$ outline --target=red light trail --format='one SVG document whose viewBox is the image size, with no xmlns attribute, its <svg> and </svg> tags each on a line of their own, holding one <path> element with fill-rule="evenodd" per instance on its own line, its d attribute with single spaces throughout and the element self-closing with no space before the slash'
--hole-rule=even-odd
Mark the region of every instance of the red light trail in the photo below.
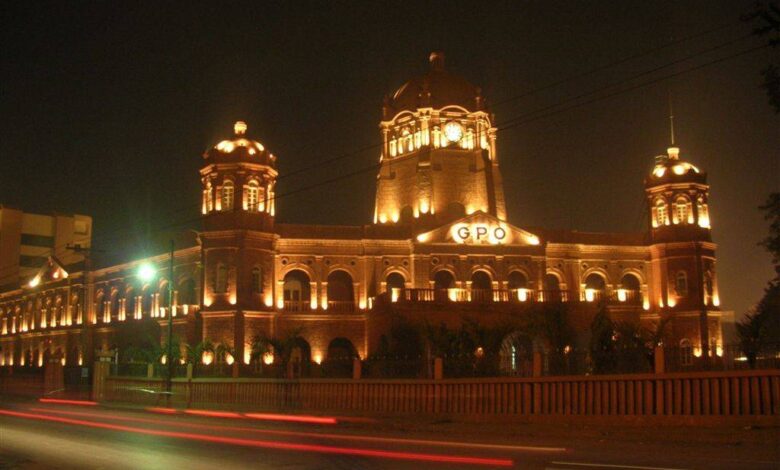
<svg viewBox="0 0 780 470">
<path fill-rule="evenodd" d="M 39 401 L 40 403 L 63 404 L 75 405 L 82 406 L 96 406 L 99 404 L 93 401 L 75 400 L 62 399 L 40 398 Z"/>
<path fill-rule="evenodd" d="M 189 433 L 140 428 L 122 425 L 80 420 L 61 417 L 4 410 L 0 410 L 0 415 L 29 419 L 40 420 L 110 430 L 157 436 L 192 440 L 213 443 L 272 449 L 366 457 L 447 463 L 498 466 L 505 467 L 512 466 L 513 462 L 509 459 L 502 459 L 405 452 L 390 451 L 305 444 L 256 440 Z"/>
<path fill-rule="evenodd" d="M 271 435 L 303 437 L 334 440 L 341 440 L 398 444 L 405 445 L 423 445 L 439 447 L 455 447 L 515 451 L 550 452 L 565 452 L 569 449 L 561 447 L 510 445 L 431 440 L 351 435 L 353 434 L 342 434 L 311 432 L 262 429 L 249 427 L 214 425 L 191 423 L 174 422 L 150 418 L 105 415 L 94 413 L 44 409 L 46 408 L 30 408 L 31 411 L 45 412 L 75 416 L 90 417 L 100 419 L 146 423 L 196 429 L 232 431 Z M 170 415 L 170 408 L 146 409 Z"/>
</svg>

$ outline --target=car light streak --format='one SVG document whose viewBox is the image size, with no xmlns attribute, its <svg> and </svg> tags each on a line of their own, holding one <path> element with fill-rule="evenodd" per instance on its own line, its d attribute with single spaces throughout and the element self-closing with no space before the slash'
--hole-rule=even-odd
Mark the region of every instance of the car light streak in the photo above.
<svg viewBox="0 0 780 470">
<path fill-rule="evenodd" d="M 164 414 L 176 414 L 178 411 L 174 409 L 170 408 L 156 407 L 147 407 L 146 411 Z"/>
<path fill-rule="evenodd" d="M 39 401 L 40 403 L 61 404 L 66 404 L 84 406 L 96 406 L 99 404 L 93 401 L 77 400 L 60 399 L 44 398 L 40 398 Z"/>
<path fill-rule="evenodd" d="M 164 414 L 171 414 L 184 413 L 194 415 L 219 418 L 228 418 L 232 419 L 241 418 L 247 418 L 259 420 L 319 424 L 338 424 L 337 419 L 332 417 L 326 417 L 299 415 L 271 414 L 272 413 L 240 413 L 220 411 L 191 409 L 179 410 L 171 408 L 154 407 L 146 408 L 147 411 Z"/>
<path fill-rule="evenodd" d="M 39 420 L 110 430 L 165 437 L 185 439 L 203 442 L 261 448 L 307 452 L 392 459 L 479 465 L 500 466 L 505 467 L 513 465 L 513 461 L 509 459 L 487 458 L 404 452 L 389 451 L 304 444 L 285 442 L 255 440 L 179 432 L 140 428 L 122 425 L 80 420 L 55 416 L 28 413 L 5 410 L 0 410 L 0 415 Z"/>
<path fill-rule="evenodd" d="M 337 424 L 336 418 L 296 415 L 269 414 L 261 413 L 247 413 L 243 416 L 254 419 L 275 421 L 294 422 L 320 424 Z"/>
<path fill-rule="evenodd" d="M 243 418 L 239 413 L 230 412 L 214 411 L 206 410 L 188 409 L 183 411 L 184 413 L 193 415 L 210 417 L 227 418 Z"/>
<path fill-rule="evenodd" d="M 445 441 L 353 435 L 349 434 L 341 434 L 295 431 L 260 429 L 249 427 L 214 425 L 168 421 L 159 419 L 134 417 L 124 417 L 94 413 L 45 409 L 41 408 L 30 408 L 31 411 L 46 412 L 75 416 L 90 417 L 100 419 L 135 422 L 195 429 L 203 429 L 211 431 L 232 431 L 271 435 L 301 437 L 332 440 L 339 440 L 384 443 L 407 445 L 422 445 L 434 447 L 456 447 L 478 449 L 543 452 L 565 452 L 569 449 L 563 447 L 533 446 L 476 443 L 453 441 Z M 171 410 L 166 407 L 161 410 Z M 166 411 L 162 413 L 170 414 Z"/>
</svg>

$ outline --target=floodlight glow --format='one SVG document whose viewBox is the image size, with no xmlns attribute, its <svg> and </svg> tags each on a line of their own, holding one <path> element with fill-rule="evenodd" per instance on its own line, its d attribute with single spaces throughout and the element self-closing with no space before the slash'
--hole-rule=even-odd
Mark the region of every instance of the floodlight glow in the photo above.
<svg viewBox="0 0 780 470">
<path fill-rule="evenodd" d="M 151 263 L 145 262 L 139 266 L 137 273 L 138 278 L 142 280 L 147 282 L 153 280 L 156 274 L 156 271 L 154 267 Z"/>
</svg>

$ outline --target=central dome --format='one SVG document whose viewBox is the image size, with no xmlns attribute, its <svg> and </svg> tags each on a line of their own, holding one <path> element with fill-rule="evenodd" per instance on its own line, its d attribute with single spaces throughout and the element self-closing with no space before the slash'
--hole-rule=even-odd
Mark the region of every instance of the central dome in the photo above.
<svg viewBox="0 0 780 470">
<path fill-rule="evenodd" d="M 426 74 L 409 81 L 399 88 L 385 103 L 385 118 L 389 119 L 401 111 L 415 111 L 419 108 L 429 107 L 439 109 L 452 105 L 456 105 L 464 108 L 469 111 L 475 111 L 483 109 L 484 105 L 480 88 L 475 86 L 463 77 L 448 72 L 444 66 L 444 54 L 440 52 L 434 52 L 430 54 L 430 69 Z"/>
</svg>

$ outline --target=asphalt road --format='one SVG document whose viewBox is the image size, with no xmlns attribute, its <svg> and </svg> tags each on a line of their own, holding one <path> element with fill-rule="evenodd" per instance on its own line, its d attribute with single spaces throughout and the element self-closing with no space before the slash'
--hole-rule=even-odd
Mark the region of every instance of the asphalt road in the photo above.
<svg viewBox="0 0 780 470">
<path fill-rule="evenodd" d="M 639 470 L 780 468 L 778 428 L 751 429 L 643 428 L 591 427 L 574 428 L 551 425 L 524 425 L 495 423 L 411 422 L 401 418 L 371 419 L 337 418 L 335 423 L 277 421 L 280 416 L 208 416 L 179 413 L 171 414 L 142 409 L 123 409 L 43 403 L 0 404 L 0 469 L 198 469 L 219 470 L 237 468 L 328 469 L 407 469 L 498 468 L 584 470 L 597 468 Z"/>
</svg>

